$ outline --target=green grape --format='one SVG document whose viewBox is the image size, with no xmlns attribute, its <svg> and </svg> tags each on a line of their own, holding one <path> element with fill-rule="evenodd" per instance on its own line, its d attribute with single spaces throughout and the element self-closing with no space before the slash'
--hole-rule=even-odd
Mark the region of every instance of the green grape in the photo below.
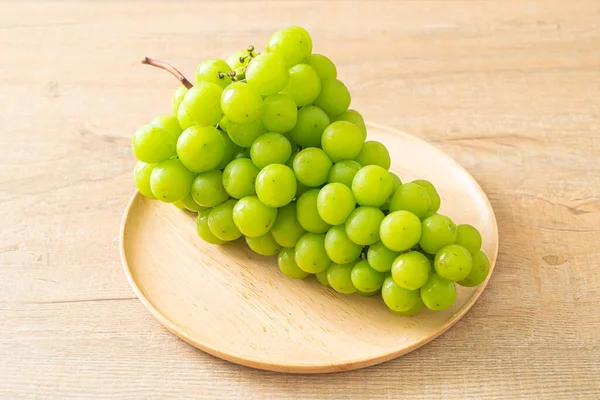
<svg viewBox="0 0 600 400">
<path fill-rule="evenodd" d="M 412 316 L 417 314 L 423 309 L 424 305 L 424 304 L 423 300 L 419 297 L 416 304 L 410 309 L 406 311 L 392 311 L 394 314 L 402 316 Z"/>
<path fill-rule="evenodd" d="M 260 93 L 246 83 L 242 82 L 234 82 L 223 90 L 221 98 L 221 107 L 224 114 L 228 117 L 229 123 L 233 122 L 239 124 L 247 124 L 260 118 L 263 107 L 263 101 Z M 246 147 L 239 143 L 232 137 L 235 143 Z"/>
<path fill-rule="evenodd" d="M 369 246 L 367 253 L 367 259 L 372 268 L 378 271 L 383 272 L 387 272 L 391 270 L 393 262 L 401 253 L 388 249 L 381 241 Z"/>
<path fill-rule="evenodd" d="M 472 255 L 476 254 L 480 249 L 482 244 L 482 240 L 481 236 L 479 232 L 476 228 L 471 225 L 467 224 L 462 224 L 457 226 L 457 234 L 455 244 L 462 246 L 467 249 L 470 253 Z"/>
<path fill-rule="evenodd" d="M 255 186 L 256 192 L 260 200 L 265 204 L 271 207 L 282 207 L 291 202 L 295 196 L 297 188 L 297 183 L 293 171 L 288 167 L 282 164 L 270 164 L 261 170 L 257 177 Z"/>
<path fill-rule="evenodd" d="M 253 162 L 260 170 L 270 164 L 285 164 L 291 155 L 291 145 L 288 139 L 280 133 L 271 132 L 262 135 L 255 140 L 250 149 L 250 155 Z"/>
<path fill-rule="evenodd" d="M 250 52 L 247 50 L 241 50 L 234 53 L 228 57 L 226 61 L 230 68 L 234 70 L 239 68 L 244 67 L 248 64 L 251 59 L 257 55 L 255 51 Z"/>
<path fill-rule="evenodd" d="M 216 237 L 210 230 L 208 225 L 208 221 L 211 210 L 209 209 L 199 211 L 196 219 L 196 223 L 197 233 L 200 238 L 209 243 L 217 245 L 225 243 L 226 242 Z"/>
<path fill-rule="evenodd" d="M 312 52 L 312 40 L 309 33 L 304 28 L 293 26 L 275 32 L 270 38 L 266 47 L 267 52 L 279 54 L 283 57 L 287 66 L 290 67 L 297 64 Z"/>
<path fill-rule="evenodd" d="M 280 250 L 281 246 L 277 244 L 270 233 L 257 237 L 250 237 L 246 236 L 245 240 L 251 250 L 260 255 L 267 256 L 272 256 L 277 254 Z"/>
<path fill-rule="evenodd" d="M 351 263 L 343 264 L 332 263 L 327 270 L 327 279 L 330 286 L 337 292 L 343 294 L 351 294 L 356 292 L 357 288 L 355 287 L 351 278 L 351 274 L 354 266 L 354 262 Z"/>
<path fill-rule="evenodd" d="M 212 126 L 192 126 L 184 131 L 177 142 L 177 154 L 180 160 L 187 168 L 193 172 L 198 173 L 209 171 L 216 168 L 221 162 L 225 155 L 227 144 L 221 132 Z"/>
<path fill-rule="evenodd" d="M 351 241 L 348 236 L 343 225 L 338 225 L 330 228 L 327 232 L 325 238 L 325 247 L 327 254 L 332 261 L 339 264 L 345 264 L 357 259 L 360 255 L 362 251 L 362 246 Z"/>
<path fill-rule="evenodd" d="M 153 195 L 159 200 L 170 203 L 181 200 L 187 196 L 190 192 L 190 187 L 194 178 L 194 174 L 190 171 L 177 159 L 170 159 L 161 162 L 154 166 L 150 176 L 150 187 Z"/>
<path fill-rule="evenodd" d="M 212 208 L 209 214 L 208 221 L 209 230 L 219 239 L 225 241 L 232 241 L 237 239 L 242 236 L 242 234 L 233 221 L 233 210 L 237 201 L 237 200 L 230 199 Z"/>
<path fill-rule="evenodd" d="M 300 107 L 311 104 L 319 95 L 321 88 L 321 81 L 317 73 L 311 66 L 304 64 L 298 64 L 289 69 L 290 78 L 289 82 L 282 92 L 290 96 L 298 107 Z"/>
<path fill-rule="evenodd" d="M 409 290 L 415 290 L 421 288 L 428 281 L 431 268 L 431 263 L 428 258 L 418 251 L 409 251 L 398 256 L 393 263 L 391 271 L 392 273 L 392 277 L 396 283 L 399 286 Z"/>
<path fill-rule="evenodd" d="M 260 118 L 255 121 L 243 124 L 239 124 L 231 121 L 227 121 L 227 132 L 232 141 L 237 145 L 248 149 L 256 139 L 266 132 L 261 119 Z"/>
<path fill-rule="evenodd" d="M 327 278 L 327 269 L 325 270 L 315 274 L 315 276 L 318 282 L 322 285 L 326 287 L 330 287 L 330 285 Z"/>
<path fill-rule="evenodd" d="M 480 285 L 487 277 L 489 273 L 490 267 L 490 262 L 488 258 L 484 252 L 480 250 L 475 253 L 472 257 L 472 261 L 473 265 L 471 270 L 467 277 L 457 282 L 459 285 L 467 287 L 472 287 Z"/>
<path fill-rule="evenodd" d="M 194 212 L 199 212 L 205 210 L 206 210 L 206 208 L 201 206 L 195 202 L 191 194 L 190 192 L 190 194 L 180 201 L 180 202 L 186 210 L 188 210 Z"/>
<path fill-rule="evenodd" d="M 318 212 L 317 201 L 319 189 L 311 189 L 302 194 L 297 200 L 296 204 L 297 208 L 297 219 L 302 227 L 309 232 L 316 233 L 324 233 L 329 229 L 331 225 L 324 221 L 320 216 Z"/>
<path fill-rule="evenodd" d="M 225 190 L 229 196 L 237 199 L 256 194 L 255 185 L 256 180 L 259 170 L 249 158 L 239 158 L 230 162 L 224 169 L 222 177 L 222 183 Z"/>
<path fill-rule="evenodd" d="M 188 89 L 184 86 L 179 86 L 176 90 L 172 99 L 172 114 L 177 116 L 179 107 Z"/>
<path fill-rule="evenodd" d="M 472 257 L 468 250 L 461 246 L 454 244 L 448 245 L 439 250 L 436 254 L 434 262 L 435 272 L 441 277 L 447 280 L 456 282 L 465 279 L 469 274 L 472 269 L 473 264 Z"/>
<path fill-rule="evenodd" d="M 310 275 L 310 274 L 306 272 L 299 268 L 294 258 L 295 254 L 295 250 L 292 248 L 283 248 L 279 251 L 278 260 L 278 265 L 281 272 L 288 277 L 294 279 L 303 279 Z"/>
<path fill-rule="evenodd" d="M 352 183 L 352 191 L 359 205 L 380 207 L 387 201 L 392 193 L 393 187 L 393 178 L 387 170 L 377 165 L 368 165 L 360 169 L 356 174 Z"/>
<path fill-rule="evenodd" d="M 324 186 L 319 192 L 317 199 L 317 209 L 319 214 L 324 221 L 331 225 L 339 225 L 344 223 L 351 212 L 355 209 L 356 203 L 352 192 L 348 187 L 341 183 L 332 183 Z"/>
<path fill-rule="evenodd" d="M 333 164 L 331 160 L 323 150 L 318 148 L 311 147 L 304 149 L 298 153 L 293 162 L 293 170 L 298 181 L 308 186 L 315 187 L 324 184 L 327 180 L 331 168 Z"/>
<path fill-rule="evenodd" d="M 355 161 L 351 160 L 343 160 L 345 161 L 340 161 L 334 164 L 331 169 L 328 178 L 328 183 L 338 182 L 343 184 L 352 189 L 352 182 L 357 172 L 361 169 L 361 165 Z"/>
<path fill-rule="evenodd" d="M 243 235 L 250 237 L 257 237 L 265 235 L 269 232 L 275 221 L 277 214 L 277 208 L 273 208 L 265 205 L 259 200 L 257 196 L 248 196 L 239 200 L 236 204 L 233 210 L 233 218 L 234 222 Z"/>
<path fill-rule="evenodd" d="M 416 245 L 421 237 L 422 229 L 421 222 L 417 216 L 408 211 L 396 211 L 387 215 L 383 220 L 381 224 L 380 231 L 381 240 L 385 246 L 391 250 L 401 252 L 407 250 Z"/>
<path fill-rule="evenodd" d="M 223 92 L 223 88 L 215 83 L 205 82 L 201 82 L 189 89 L 179 107 L 178 114 L 180 124 L 183 129 L 188 129 L 191 125 L 187 125 L 192 121 L 192 125 L 210 126 L 216 125 L 223 118 L 223 113 L 221 110 L 221 96 Z M 179 118 L 180 113 L 182 113 L 183 118 Z"/>
<path fill-rule="evenodd" d="M 172 203 L 175 207 L 181 210 L 185 211 L 185 207 L 183 206 L 182 201 L 176 201 Z"/>
<path fill-rule="evenodd" d="M 380 290 L 376 290 L 371 292 L 363 292 L 359 290 L 355 293 L 362 297 L 371 297 L 375 295 L 380 292 Z"/>
<path fill-rule="evenodd" d="M 319 107 L 331 117 L 335 117 L 345 112 L 350 104 L 351 100 L 350 94 L 346 86 L 340 81 L 336 79 L 323 79 L 321 82 L 321 90 L 318 97 L 313 104 Z"/>
<path fill-rule="evenodd" d="M 445 280 L 435 273 L 432 273 L 427 282 L 420 290 L 420 296 L 424 303 L 429 309 L 437 311 L 444 310 L 452 306 L 456 298 L 456 287 L 454 282 Z"/>
<path fill-rule="evenodd" d="M 366 206 L 362 206 L 355 209 L 350 215 L 346 221 L 345 225 L 345 229 L 348 236 L 354 243 L 364 246 L 374 244 L 380 240 L 379 232 L 381 223 L 384 219 L 384 215 L 382 211 L 375 207 Z"/>
<path fill-rule="evenodd" d="M 271 53 L 264 53 L 257 56 L 250 61 L 247 67 L 246 74 L 246 79 L 249 85 L 255 89 L 260 95 L 265 96 L 272 95 L 282 90 L 288 83 L 290 78 L 288 69 L 287 69 L 284 58 L 277 54 Z"/>
<path fill-rule="evenodd" d="M 216 169 L 222 170 L 234 159 L 236 154 L 240 151 L 240 147 L 234 143 L 230 138 L 227 133 L 221 131 L 221 135 L 225 143 L 224 154 L 221 161 Z"/>
<path fill-rule="evenodd" d="M 265 128 L 269 131 L 283 133 L 290 131 L 296 124 L 298 111 L 294 100 L 286 94 L 276 94 L 266 97 L 264 100 L 264 106 L 262 116 L 262 121 Z"/>
<path fill-rule="evenodd" d="M 343 113 L 333 118 L 332 117 L 332 122 L 341 121 L 345 121 L 349 122 L 353 124 L 359 128 L 363 135 L 363 142 L 367 136 L 367 130 L 366 125 L 362 116 L 359 112 L 351 109 L 348 109 Z"/>
<path fill-rule="evenodd" d="M 283 247 L 292 248 L 295 246 L 299 239 L 306 231 L 299 223 L 296 216 L 297 212 L 295 203 L 290 203 L 278 209 L 276 218 L 271 230 L 273 237 L 277 243 Z"/>
<path fill-rule="evenodd" d="M 430 206 L 430 201 L 426 191 L 424 188 L 414 183 L 407 183 L 400 186 L 395 192 L 389 202 L 389 209 L 391 212 L 401 210 L 409 211 L 416 215 L 420 219 L 424 217 Z"/>
<path fill-rule="evenodd" d="M 226 133 L 228 133 L 228 119 L 225 115 L 219 122 L 217 128 L 221 130 Z"/>
<path fill-rule="evenodd" d="M 328 58 L 320 54 L 310 54 L 302 61 L 303 63 L 311 66 L 316 72 L 320 79 L 333 79 L 337 78 L 337 70 L 335 64 Z"/>
<path fill-rule="evenodd" d="M 412 182 L 422 187 L 426 192 L 429 198 L 430 202 L 430 206 L 428 211 L 434 213 L 438 211 L 440 207 L 441 200 L 439 195 L 432 183 L 426 180 L 416 180 Z"/>
<path fill-rule="evenodd" d="M 293 129 L 288 133 L 289 137 L 302 147 L 317 147 L 321 145 L 321 139 L 324 131 L 330 123 L 330 120 L 327 114 L 321 109 L 315 106 L 305 106 L 298 111 L 296 124 Z"/>
<path fill-rule="evenodd" d="M 311 187 L 305 185 L 299 182 L 297 184 L 297 189 L 295 197 L 295 199 L 297 199 L 303 194 L 307 191 L 311 189 Z"/>
<path fill-rule="evenodd" d="M 138 161 L 134 169 L 134 178 L 136 186 L 140 193 L 144 196 L 151 199 L 156 199 L 151 190 L 150 181 L 151 174 L 156 164 L 150 164 Z"/>
<path fill-rule="evenodd" d="M 351 279 L 354 287 L 361 292 L 368 293 L 375 292 L 381 288 L 385 277 L 383 273 L 372 268 L 367 260 L 361 260 L 353 266 L 351 273 Z"/>
<path fill-rule="evenodd" d="M 410 310 L 418 303 L 419 295 L 419 290 L 408 290 L 397 285 L 391 277 L 386 277 L 383 283 L 381 292 L 384 302 L 392 311 L 401 312 Z"/>
<path fill-rule="evenodd" d="M 380 207 L 383 210 L 389 210 L 389 205 L 391 198 L 393 195 L 398 189 L 402 184 L 402 182 L 398 176 L 394 173 L 390 172 L 391 177 L 392 179 L 393 187 L 392 192 L 390 196 L 390 199 Z"/>
<path fill-rule="evenodd" d="M 174 115 L 168 114 L 162 114 L 152 120 L 150 124 L 161 128 L 174 134 L 178 137 L 183 131 L 180 125 L 178 119 Z"/>
<path fill-rule="evenodd" d="M 299 239 L 295 247 L 295 256 L 294 258 L 299 268 L 306 272 L 315 274 L 323 271 L 327 269 L 331 263 L 331 261 L 327 255 L 324 245 L 325 234 L 318 234 L 307 232 Z"/>
<path fill-rule="evenodd" d="M 435 214 L 422 221 L 422 234 L 419 243 L 420 247 L 426 252 L 430 254 L 435 254 L 443 247 L 455 243 L 457 236 L 457 228 L 453 221 L 449 217 L 438 214 Z"/>
<path fill-rule="evenodd" d="M 224 88 L 232 82 L 231 78 L 227 74 L 231 69 L 225 61 L 217 59 L 208 59 L 199 64 L 197 68 L 195 77 L 197 83 L 203 82 L 207 82 L 219 85 L 220 87 Z"/>
<path fill-rule="evenodd" d="M 147 163 L 157 163 L 168 159 L 175 155 L 175 151 L 178 137 L 176 133 L 155 125 L 149 124 L 137 129 L 132 138 L 132 148 L 134 156 L 140 161 Z"/>
<path fill-rule="evenodd" d="M 226 201 L 229 197 L 229 196 L 222 184 L 222 172 L 217 170 L 213 170 L 199 174 L 193 179 L 193 183 L 191 185 L 191 194 L 195 202 L 204 207 L 214 207 Z"/>
<path fill-rule="evenodd" d="M 338 121 L 330 124 L 323 133 L 321 140 L 321 144 L 323 149 L 334 162 L 345 160 L 352 160 L 358 155 L 364 142 L 364 137 L 358 126 L 346 121 Z"/>
<path fill-rule="evenodd" d="M 381 143 L 377 141 L 365 141 L 358 155 L 355 160 L 364 167 L 368 165 L 378 165 L 382 167 L 388 171 L 391 165 L 391 160 L 389 152 L 385 146 Z"/>
<path fill-rule="evenodd" d="M 242 158 L 245 158 L 250 159 L 249 149 L 247 148 L 241 148 L 241 146 L 234 156 L 234 160 Z"/>
</svg>

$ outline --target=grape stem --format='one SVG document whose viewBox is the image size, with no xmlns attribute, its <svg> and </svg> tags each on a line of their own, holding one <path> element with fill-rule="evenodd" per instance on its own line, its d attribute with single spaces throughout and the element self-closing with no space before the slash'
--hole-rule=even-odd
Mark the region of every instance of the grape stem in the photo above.
<svg viewBox="0 0 600 400">
<path fill-rule="evenodd" d="M 148 57 L 144 57 L 141 61 L 142 64 L 147 64 L 164 70 L 169 72 L 179 80 L 182 85 L 189 89 L 193 87 L 192 83 L 178 70 L 170 64 L 157 60 Z"/>
</svg>

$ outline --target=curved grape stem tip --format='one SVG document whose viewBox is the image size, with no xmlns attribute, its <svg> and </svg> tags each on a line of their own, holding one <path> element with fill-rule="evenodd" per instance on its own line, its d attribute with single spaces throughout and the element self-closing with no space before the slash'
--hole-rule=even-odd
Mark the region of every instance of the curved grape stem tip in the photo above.
<svg viewBox="0 0 600 400">
<path fill-rule="evenodd" d="M 193 87 L 193 85 L 181 72 L 171 65 L 167 63 L 147 57 L 144 57 L 141 61 L 142 64 L 150 65 L 164 70 L 169 72 L 179 80 L 182 85 L 189 89 Z"/>
</svg>

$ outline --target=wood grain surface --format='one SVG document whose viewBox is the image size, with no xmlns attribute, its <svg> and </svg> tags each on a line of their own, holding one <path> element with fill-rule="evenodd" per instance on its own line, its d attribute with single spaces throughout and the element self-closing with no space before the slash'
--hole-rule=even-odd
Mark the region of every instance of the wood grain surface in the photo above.
<svg viewBox="0 0 600 400">
<path fill-rule="evenodd" d="M 0 5 L 0 399 L 199 399 L 534 398 L 600 398 L 600 57 L 600 3 L 596 0 L 494 0 L 486 1 L 407 0 L 401 1 L 244 1 L 147 3 L 131 2 L 2 1 Z M 250 44 L 262 47 L 272 31 L 289 24 L 302 24 L 314 35 L 315 51 L 331 56 L 353 95 L 353 104 L 367 119 L 413 133 L 443 149 L 467 168 L 484 188 L 497 214 L 501 241 L 498 262 L 490 284 L 472 310 L 450 330 L 429 345 L 396 360 L 363 370 L 323 376 L 296 376 L 248 369 L 214 358 L 179 340 L 149 315 L 128 286 L 119 261 L 118 238 L 120 216 L 133 189 L 131 173 L 134 161 L 128 144 L 134 128 L 168 109 L 175 81 L 161 72 L 138 64 L 144 55 L 170 60 L 190 77 L 199 59 L 222 56 Z"/>
</svg>

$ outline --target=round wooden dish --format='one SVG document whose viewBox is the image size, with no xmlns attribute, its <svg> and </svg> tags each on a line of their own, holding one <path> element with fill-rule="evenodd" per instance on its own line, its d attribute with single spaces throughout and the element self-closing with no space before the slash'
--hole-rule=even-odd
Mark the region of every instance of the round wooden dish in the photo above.
<svg viewBox="0 0 600 400">
<path fill-rule="evenodd" d="M 149 200 L 136 192 L 125 210 L 121 230 L 121 255 L 126 275 L 134 291 L 148 310 L 168 329 L 187 342 L 215 356 L 243 365 L 267 370 L 297 373 L 324 373 L 355 369 L 380 363 L 407 353 L 431 341 L 452 326 L 470 309 L 487 285 L 487 281 L 475 289 L 458 287 L 457 301 L 450 309 L 440 312 L 425 310 L 415 317 L 394 316 L 386 307 L 379 296 L 367 298 L 356 295 L 344 296 L 322 286 L 312 277 L 300 281 L 287 278 L 279 271 L 275 257 L 264 257 L 254 254 L 240 241 L 220 246 L 204 243 L 196 236 L 194 216 L 171 205 Z M 391 152 L 392 170 L 405 181 L 421 178 L 430 180 L 439 190 L 442 200 L 441 213 L 448 215 L 457 223 L 470 223 L 482 231 L 483 247 L 491 262 L 490 277 L 496 260 L 498 247 L 497 223 L 488 199 L 471 175 L 452 159 L 433 146 L 408 134 L 369 123 L 369 139 L 383 141 Z"/>
</svg>

